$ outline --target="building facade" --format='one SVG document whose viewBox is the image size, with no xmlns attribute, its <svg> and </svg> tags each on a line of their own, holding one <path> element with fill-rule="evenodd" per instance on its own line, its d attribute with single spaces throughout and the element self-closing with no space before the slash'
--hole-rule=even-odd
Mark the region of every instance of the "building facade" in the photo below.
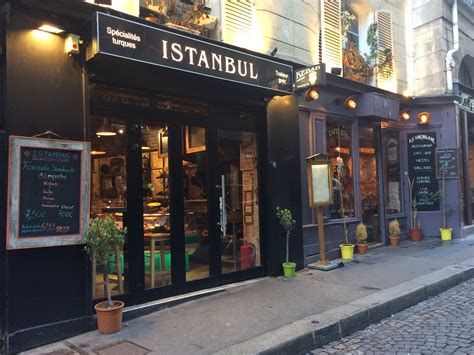
<svg viewBox="0 0 474 355">
<path fill-rule="evenodd" d="M 329 258 L 339 258 L 339 245 L 347 238 L 353 242 L 355 226 L 362 221 L 368 228 L 370 244 L 387 244 L 389 222 L 398 218 L 405 239 L 411 226 L 411 196 L 417 197 L 418 218 L 425 237 L 438 236 L 443 204 L 435 197 L 441 190 L 435 159 L 437 149 L 454 149 L 458 164 L 453 177 L 445 181 L 447 221 L 457 239 L 468 232 L 472 223 L 471 190 L 474 186 L 474 169 L 470 163 L 474 149 L 473 113 L 474 49 L 474 9 L 471 1 L 351 1 L 209 0 L 205 2 L 173 1 L 97 1 L 1 1 L 1 50 L 0 183 L 0 332 L 5 351 L 16 352 L 95 328 L 92 305 L 104 297 L 101 266 L 92 264 L 79 245 L 70 245 L 14 249 L 9 242 L 10 221 L 10 140 L 17 135 L 33 140 L 78 141 L 90 144 L 90 217 L 109 217 L 128 229 L 127 244 L 108 261 L 112 271 L 113 295 L 129 306 L 151 302 L 140 311 L 126 310 L 126 317 L 131 318 L 161 308 L 152 301 L 255 277 L 280 274 L 285 252 L 284 236 L 274 213 L 277 206 L 291 209 L 296 221 L 290 244 L 290 257 L 300 268 L 320 258 L 315 211 L 309 207 L 305 157 L 320 153 L 328 155 L 334 168 L 334 203 L 324 209 L 324 227 Z M 304 92 L 293 91 L 293 71 L 322 62 L 327 72 L 325 84 L 318 86 L 319 99 L 309 101 Z M 44 24 L 57 27 L 59 34 L 38 29 Z M 244 241 L 250 245 L 251 253 L 244 259 Z M 419 124 L 420 116 L 432 117 L 428 124 Z M 356 108 L 345 105 L 348 97 L 356 101 Z M 415 192 L 410 192 L 410 181 L 416 180 Z M 410 118 L 399 118 L 404 111 Z"/>
</svg>

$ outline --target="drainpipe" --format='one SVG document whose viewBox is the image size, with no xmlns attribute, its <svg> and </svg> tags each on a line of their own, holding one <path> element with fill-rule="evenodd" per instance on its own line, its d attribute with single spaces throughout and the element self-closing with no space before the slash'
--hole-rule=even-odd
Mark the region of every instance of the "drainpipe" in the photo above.
<svg viewBox="0 0 474 355">
<path fill-rule="evenodd" d="M 458 15 L 457 0 L 453 0 L 452 10 L 453 32 L 453 37 L 454 43 L 453 48 L 448 51 L 446 57 L 447 86 L 447 93 L 453 93 L 453 70 L 456 64 L 453 58 L 453 54 L 459 50 L 459 36 Z"/>
</svg>

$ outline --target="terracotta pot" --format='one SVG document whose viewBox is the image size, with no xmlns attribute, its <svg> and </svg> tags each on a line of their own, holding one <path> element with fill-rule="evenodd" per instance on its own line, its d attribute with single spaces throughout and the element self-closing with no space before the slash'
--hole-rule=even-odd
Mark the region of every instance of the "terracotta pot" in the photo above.
<svg viewBox="0 0 474 355">
<path fill-rule="evenodd" d="M 366 243 L 362 243 L 364 244 L 357 244 L 357 249 L 359 254 L 366 254 L 368 248 L 368 244 Z"/>
<path fill-rule="evenodd" d="M 124 302 L 120 301 L 113 301 L 114 307 L 110 308 L 106 308 L 109 302 L 105 301 L 99 303 L 95 305 L 98 326 L 98 330 L 100 333 L 107 334 L 114 333 L 120 330 L 122 326 L 122 313 L 124 305 Z"/>
<path fill-rule="evenodd" d="M 390 244 L 393 247 L 397 247 L 399 242 L 399 237 L 391 236 L 389 236 Z"/>
<path fill-rule="evenodd" d="M 422 230 L 420 229 L 414 229 L 410 228 L 409 231 L 409 236 L 412 241 L 421 241 L 422 237 Z"/>
</svg>

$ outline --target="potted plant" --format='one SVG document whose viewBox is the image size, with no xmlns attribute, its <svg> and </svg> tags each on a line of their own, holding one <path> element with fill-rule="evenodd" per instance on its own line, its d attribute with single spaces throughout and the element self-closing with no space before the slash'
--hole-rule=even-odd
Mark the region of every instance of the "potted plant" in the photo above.
<svg viewBox="0 0 474 355">
<path fill-rule="evenodd" d="M 361 254 L 366 254 L 368 246 L 367 241 L 367 229 L 365 225 L 362 222 L 357 225 L 356 230 L 356 236 L 358 253 Z"/>
<path fill-rule="evenodd" d="M 283 209 L 277 206 L 276 211 L 276 215 L 279 220 L 280 224 L 286 233 L 286 257 L 285 261 L 282 265 L 284 273 L 285 278 L 290 278 L 294 276 L 295 271 L 296 267 L 296 262 L 289 262 L 289 239 L 291 231 L 294 227 L 296 221 L 293 219 L 291 211 L 288 209 Z"/>
<path fill-rule="evenodd" d="M 99 332 L 107 334 L 116 332 L 121 329 L 122 321 L 122 311 L 125 304 L 121 301 L 112 301 L 109 280 L 109 257 L 117 250 L 124 245 L 127 228 L 120 229 L 112 219 L 108 218 L 105 219 L 95 218 L 90 221 L 89 228 L 85 237 L 85 250 L 92 260 L 98 265 L 103 265 L 103 272 L 104 286 L 107 300 L 99 303 L 95 305 Z"/>
<path fill-rule="evenodd" d="M 148 8 L 160 14 L 163 19 L 156 17 L 148 19 L 153 22 L 158 22 L 162 20 L 165 26 L 186 32 L 196 35 L 201 35 L 204 29 L 204 24 L 209 17 L 209 11 L 204 0 L 195 0 L 191 2 L 185 3 L 175 0 L 159 0 L 155 6 L 151 0 L 146 0 L 145 3 Z"/>
<path fill-rule="evenodd" d="M 415 179 L 409 179 L 409 196 L 410 200 L 409 202 L 411 221 L 411 228 L 409 228 L 409 236 L 412 241 L 420 241 L 422 238 L 422 232 L 417 216 L 417 203 L 416 198 L 414 195 L 414 185 Z"/>
<path fill-rule="evenodd" d="M 341 252 L 341 258 L 344 260 L 353 260 L 354 244 L 350 244 L 348 236 L 349 228 L 346 222 L 346 216 L 343 201 L 343 195 L 342 184 L 341 189 L 339 196 L 340 200 L 341 211 L 343 218 L 343 226 L 345 238 L 345 243 L 339 245 Z M 343 163 L 340 159 L 337 164 L 337 181 L 340 182 L 340 172 L 343 167 Z"/>
<path fill-rule="evenodd" d="M 395 219 L 391 221 L 389 225 L 389 236 L 390 244 L 392 247 L 396 247 L 397 246 L 399 242 L 400 232 L 400 228 L 399 221 L 396 219 Z"/>
<path fill-rule="evenodd" d="M 440 172 L 442 177 L 442 190 L 441 194 L 442 200 L 442 221 L 443 223 L 441 228 L 440 229 L 441 240 L 446 241 L 448 241 L 452 239 L 452 230 L 454 229 L 447 227 L 446 219 L 447 221 L 447 216 L 451 211 L 452 213 L 451 207 L 446 204 L 445 183 L 445 175 L 447 172 L 447 166 L 443 164 L 440 168 Z"/>
</svg>

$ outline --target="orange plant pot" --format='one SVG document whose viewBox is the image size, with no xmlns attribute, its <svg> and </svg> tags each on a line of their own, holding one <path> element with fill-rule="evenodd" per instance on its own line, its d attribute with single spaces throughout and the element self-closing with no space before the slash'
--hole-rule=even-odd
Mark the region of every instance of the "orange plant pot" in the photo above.
<svg viewBox="0 0 474 355">
<path fill-rule="evenodd" d="M 412 241 L 421 241 L 422 239 L 422 230 L 420 229 L 411 229 L 410 227 L 409 232 L 409 236 Z"/>
<path fill-rule="evenodd" d="M 399 242 L 399 237 L 397 237 L 389 236 L 390 244 L 393 247 L 397 247 Z"/>
<path fill-rule="evenodd" d="M 357 249 L 359 254 L 366 254 L 368 248 L 368 244 L 366 243 L 362 243 L 364 244 L 357 244 Z"/>
<path fill-rule="evenodd" d="M 96 312 L 98 327 L 98 332 L 105 334 L 109 334 L 117 332 L 121 329 L 122 325 L 122 317 L 124 302 L 120 301 L 113 301 L 114 307 L 110 308 L 106 308 L 103 306 L 107 306 L 108 302 L 104 301 L 99 303 L 94 306 Z"/>
</svg>

